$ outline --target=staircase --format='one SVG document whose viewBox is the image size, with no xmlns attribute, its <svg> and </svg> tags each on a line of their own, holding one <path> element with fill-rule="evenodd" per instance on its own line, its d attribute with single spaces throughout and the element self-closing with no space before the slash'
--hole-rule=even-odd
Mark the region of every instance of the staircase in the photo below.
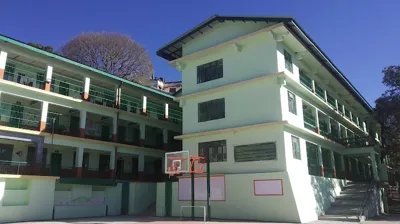
<svg viewBox="0 0 400 224">
<path fill-rule="evenodd" d="M 319 217 L 319 220 L 324 220 L 347 221 L 351 222 L 352 221 L 359 221 L 359 217 L 361 210 L 360 210 L 366 193 L 370 186 L 369 184 L 359 183 L 351 183 L 341 191 L 341 193 L 331 205 L 331 207 L 327 210 L 323 216 Z"/>
</svg>

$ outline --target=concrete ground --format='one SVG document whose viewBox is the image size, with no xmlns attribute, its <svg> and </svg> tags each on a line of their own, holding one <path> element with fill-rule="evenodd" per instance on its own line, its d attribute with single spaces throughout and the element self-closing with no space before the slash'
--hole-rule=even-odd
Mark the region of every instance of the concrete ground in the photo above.
<svg viewBox="0 0 400 224">
<path fill-rule="evenodd" d="M 61 224 L 126 224 L 147 223 L 151 223 L 164 224 L 162 223 L 171 224 L 178 223 L 193 224 L 197 224 L 204 223 L 201 221 L 183 221 L 172 218 L 150 217 L 144 217 L 122 216 L 108 216 L 110 217 L 87 218 L 77 219 L 73 219 L 54 221 L 30 222 L 23 222 L 19 224 L 23 224 Z M 364 224 L 391 224 L 400 223 L 400 213 L 395 215 L 391 215 L 381 216 L 379 218 L 372 220 L 367 220 Z M 238 221 L 240 222 L 232 221 L 224 221 L 212 221 L 207 223 L 212 224 L 233 224 L 240 223 L 242 224 L 247 223 L 256 224 L 267 223 L 265 222 L 252 222 Z M 318 220 L 320 221 L 311 222 L 311 224 L 353 224 L 359 222 L 350 222 L 332 221 Z M 277 223 L 267 222 L 270 224 L 290 224 L 288 223 Z"/>
</svg>

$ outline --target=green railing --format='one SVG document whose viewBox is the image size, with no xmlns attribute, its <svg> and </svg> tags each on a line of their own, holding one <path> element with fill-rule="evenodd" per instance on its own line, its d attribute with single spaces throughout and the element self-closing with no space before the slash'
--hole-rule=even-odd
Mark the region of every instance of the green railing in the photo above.
<svg viewBox="0 0 400 224">
<path fill-rule="evenodd" d="M 38 130 L 40 121 L 41 112 L 37 109 L 24 106 L 18 103 L 14 104 L 9 103 L 5 102 L 0 102 L 0 113 L 1 119 L 0 117 L 1 124 L 6 126 L 34 130 Z"/>
<path fill-rule="evenodd" d="M 42 89 L 43 89 L 44 85 L 45 73 L 45 69 L 36 67 L 10 58 L 7 58 L 7 63 L 6 63 L 4 79 L 10 81 L 37 88 Z"/>
<path fill-rule="evenodd" d="M 320 134 L 326 137 L 329 135 L 328 128 L 328 124 L 324 121 L 320 120 L 319 123 Z"/>
<path fill-rule="evenodd" d="M 304 112 L 303 110 L 303 117 L 304 123 L 304 127 L 313 131 L 315 131 L 316 127 L 315 117 L 313 116 L 311 112 L 305 110 Z"/>
<path fill-rule="evenodd" d="M 306 142 L 307 156 L 307 160 L 309 172 L 310 175 L 320 176 L 320 171 L 318 159 L 318 147 L 312 143 Z"/>
<path fill-rule="evenodd" d="M 338 110 L 339 114 L 344 115 L 343 109 L 343 105 L 338 102 Z"/>
<path fill-rule="evenodd" d="M 168 120 L 170 120 L 174 123 L 178 123 L 178 122 L 182 121 L 182 111 L 170 108 L 169 107 L 169 112 L 168 110 L 169 115 Z"/>
<path fill-rule="evenodd" d="M 351 119 L 350 115 L 350 111 L 349 110 L 345 108 L 344 114 L 347 119 L 348 117 L 349 121 Z"/>
<path fill-rule="evenodd" d="M 165 115 L 164 110 L 164 106 L 159 104 L 154 103 L 150 101 L 147 101 L 147 105 L 146 110 L 147 115 L 150 116 L 154 114 L 159 118 L 163 118 Z"/>
<path fill-rule="evenodd" d="M 69 96 L 80 99 L 82 97 L 83 89 L 84 84 L 83 81 L 64 76 L 61 75 L 56 73 L 53 73 L 51 83 L 51 91 L 62 95 Z"/>
<path fill-rule="evenodd" d="M 327 102 L 330 107 L 334 109 L 336 109 L 336 102 L 334 98 L 328 94 L 327 95 Z"/>
<path fill-rule="evenodd" d="M 92 84 L 89 91 L 89 98 L 90 102 L 100 105 L 103 105 L 109 107 L 114 107 L 115 103 L 115 92 L 112 90 L 98 86 Z"/>
<path fill-rule="evenodd" d="M 300 71 L 300 83 L 305 87 L 311 91 L 313 90 L 312 87 L 312 81 L 309 77 L 304 74 L 304 72 Z"/>
<path fill-rule="evenodd" d="M 343 145 L 344 145 L 347 147 L 364 147 L 376 145 L 377 143 L 372 137 L 368 136 L 364 137 L 353 137 L 345 138 L 341 139 Z"/>
<path fill-rule="evenodd" d="M 78 116 L 73 116 L 74 113 L 69 113 L 68 115 L 64 115 L 54 112 L 49 111 L 47 116 L 46 127 L 46 132 L 58 134 L 63 135 L 75 136 L 78 137 L 80 133 L 79 122 L 80 124 L 79 111 L 76 112 Z M 53 124 L 53 119 L 54 121 L 54 127 Z"/>
<path fill-rule="evenodd" d="M 127 94 L 121 94 L 121 98 L 120 107 L 121 110 L 128 111 L 134 113 L 140 113 L 140 111 L 142 107 L 142 101 L 138 98 L 126 95 Z"/>
<path fill-rule="evenodd" d="M 315 83 L 315 88 L 316 94 L 318 97 L 324 101 L 325 101 L 325 94 L 323 89 L 316 84 Z"/>
</svg>

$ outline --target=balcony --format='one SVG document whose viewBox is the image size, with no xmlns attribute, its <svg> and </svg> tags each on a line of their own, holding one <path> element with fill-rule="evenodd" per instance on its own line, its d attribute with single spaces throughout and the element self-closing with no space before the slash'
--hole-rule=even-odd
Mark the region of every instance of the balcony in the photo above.
<svg viewBox="0 0 400 224">
<path fill-rule="evenodd" d="M 33 169 L 31 165 L 27 162 L 16 161 L 12 161 L 0 160 L 0 174 L 6 174 L 25 175 L 33 175 Z"/>
<path fill-rule="evenodd" d="M 81 99 L 82 98 L 84 82 L 80 80 L 65 76 L 55 73 L 53 73 L 51 82 L 51 86 L 50 91 L 56 93 L 66 96 L 69 96 L 77 99 Z"/>
<path fill-rule="evenodd" d="M 343 138 L 340 140 L 342 145 L 343 145 L 348 148 L 367 147 L 378 145 L 380 144 L 380 143 L 376 141 L 373 137 L 369 136 L 362 137 L 356 136 L 358 137 Z"/>
<path fill-rule="evenodd" d="M 314 132 L 316 132 L 317 128 L 316 124 L 315 117 L 311 111 L 307 109 L 308 110 L 303 110 L 303 113 L 304 127 Z"/>
<path fill-rule="evenodd" d="M 14 103 L 2 101 L 0 103 L 0 123 L 1 125 L 15 128 L 19 128 L 31 130 L 38 130 L 40 121 L 41 111 L 38 109 L 24 106 L 21 101 L 17 101 Z"/>
<path fill-rule="evenodd" d="M 300 71 L 300 83 L 310 91 L 313 92 L 313 89 L 312 80 L 303 73 L 303 71 Z"/>
</svg>

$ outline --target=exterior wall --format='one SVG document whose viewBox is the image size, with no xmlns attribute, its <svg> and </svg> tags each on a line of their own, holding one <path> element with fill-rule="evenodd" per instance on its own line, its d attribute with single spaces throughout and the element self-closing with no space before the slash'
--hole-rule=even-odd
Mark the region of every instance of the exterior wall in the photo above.
<svg viewBox="0 0 400 224">
<path fill-rule="evenodd" d="M 56 178 L 40 178 L 42 177 L 32 178 L 26 177 L 18 178 L 0 177 L 0 223 L 6 223 L 26 221 L 39 220 L 48 220 L 52 218 L 52 214 L 54 202 L 54 191 Z"/>
<path fill-rule="evenodd" d="M 157 187 L 157 183 L 130 183 L 130 192 L 129 215 L 137 215 L 145 211 L 156 202 Z"/>
<path fill-rule="evenodd" d="M 206 33 L 202 34 L 201 38 L 197 38 L 184 45 L 182 50 L 183 52 L 183 56 L 197 52 L 211 47 L 228 41 L 245 35 L 256 31 L 261 29 L 273 25 L 270 23 L 235 23 L 231 21 L 227 21 L 224 23 L 216 25 Z"/>
<path fill-rule="evenodd" d="M 231 173 L 248 173 L 271 172 L 275 172 L 284 171 L 286 167 L 284 141 L 281 126 L 277 125 L 276 126 L 266 127 L 229 133 L 217 134 L 211 136 L 207 136 L 185 139 L 183 141 L 183 145 L 184 149 L 189 150 L 190 155 L 198 156 L 198 143 L 203 142 L 219 140 L 226 140 L 227 144 L 227 162 L 214 162 L 210 164 L 211 172 L 215 174 L 222 173 L 226 174 Z M 259 143 L 265 143 L 268 142 L 276 142 L 277 159 L 276 160 L 235 163 L 234 159 L 234 146 Z M 206 171 L 205 166 L 204 169 Z"/>
<path fill-rule="evenodd" d="M 185 119 L 183 126 L 183 134 L 228 128 L 278 121 L 282 120 L 281 114 L 279 97 L 280 93 L 279 86 L 275 77 L 272 77 L 255 83 L 251 83 L 229 89 L 225 91 L 218 92 L 201 96 L 187 100 L 183 107 L 183 115 Z M 203 122 L 198 122 L 198 104 L 210 100 L 217 99 L 219 98 L 225 98 L 225 118 Z"/>
<path fill-rule="evenodd" d="M 304 127 L 303 112 L 303 106 L 302 99 L 298 94 L 298 92 L 291 89 L 286 88 L 285 86 L 281 86 L 280 89 L 280 96 L 281 106 L 282 120 L 288 121 L 289 123 L 294 125 L 298 127 Z M 296 95 L 296 114 L 293 114 L 293 113 L 289 111 L 288 97 L 288 93 L 289 91 L 294 94 Z"/>
<path fill-rule="evenodd" d="M 182 90 L 184 95 L 201 91 L 254 78 L 270 74 L 274 74 L 278 72 L 277 63 L 277 56 L 276 52 L 277 46 L 270 33 L 264 32 L 243 40 L 243 49 L 239 52 L 235 52 L 232 45 L 228 45 L 220 48 L 211 54 L 204 55 L 198 58 L 190 59 L 182 72 L 182 84 L 184 87 Z M 197 66 L 216 60 L 223 58 L 223 78 L 199 84 L 197 84 Z M 185 49 L 186 45 L 182 48 Z"/>
</svg>

